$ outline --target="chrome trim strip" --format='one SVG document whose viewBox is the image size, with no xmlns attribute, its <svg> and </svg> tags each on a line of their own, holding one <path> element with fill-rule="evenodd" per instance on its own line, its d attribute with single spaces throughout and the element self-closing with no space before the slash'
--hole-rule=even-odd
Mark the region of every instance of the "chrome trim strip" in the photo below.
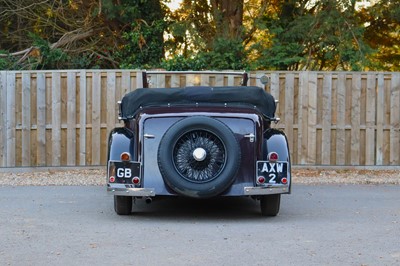
<svg viewBox="0 0 400 266">
<path fill-rule="evenodd" d="M 111 187 L 107 187 L 107 192 L 110 194 L 122 196 L 129 196 L 146 197 L 155 196 L 155 189 L 153 188 L 123 188 Z"/>
<path fill-rule="evenodd" d="M 144 134 L 143 137 L 147 139 L 154 139 L 155 137 L 155 135 L 149 134 Z"/>
<path fill-rule="evenodd" d="M 260 187 L 244 187 L 244 195 L 265 195 L 274 194 L 289 193 L 289 186 L 285 185 L 284 186 L 278 185 L 280 186 Z"/>
</svg>

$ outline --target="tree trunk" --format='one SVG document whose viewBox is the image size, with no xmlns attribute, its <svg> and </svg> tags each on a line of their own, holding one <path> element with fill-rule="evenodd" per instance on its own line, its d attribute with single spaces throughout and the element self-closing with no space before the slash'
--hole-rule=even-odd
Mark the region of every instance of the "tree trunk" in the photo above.
<svg viewBox="0 0 400 266">
<path fill-rule="evenodd" d="M 243 10 L 244 0 L 211 0 L 212 9 L 216 25 L 216 38 L 220 37 L 227 39 L 243 39 Z"/>
</svg>

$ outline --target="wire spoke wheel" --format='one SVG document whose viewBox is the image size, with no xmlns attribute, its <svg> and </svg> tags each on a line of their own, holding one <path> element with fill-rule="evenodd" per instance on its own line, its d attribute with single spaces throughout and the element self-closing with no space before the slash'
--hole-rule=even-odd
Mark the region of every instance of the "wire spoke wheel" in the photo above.
<svg viewBox="0 0 400 266">
<path fill-rule="evenodd" d="M 184 134 L 183 136 L 178 139 L 173 152 L 173 163 L 178 173 L 184 178 L 189 181 L 200 183 L 204 182 L 208 182 L 216 178 L 224 168 L 226 160 L 226 150 L 221 140 L 217 136 L 210 132 L 203 130 L 195 130 Z M 196 151 L 205 153 L 201 158 L 196 158 Z"/>
<path fill-rule="evenodd" d="M 225 191 L 234 183 L 237 172 L 240 166 L 241 152 L 239 145 L 234 134 L 228 126 L 216 119 L 203 116 L 195 116 L 181 119 L 170 127 L 165 133 L 160 142 L 157 156 L 159 169 L 166 184 L 178 194 L 195 198 L 209 198 L 219 195 Z"/>
</svg>

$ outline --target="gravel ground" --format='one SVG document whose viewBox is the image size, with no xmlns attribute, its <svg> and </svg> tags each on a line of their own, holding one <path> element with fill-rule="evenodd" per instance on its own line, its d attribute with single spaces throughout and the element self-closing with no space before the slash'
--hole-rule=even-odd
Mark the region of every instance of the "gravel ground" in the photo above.
<svg viewBox="0 0 400 266">
<path fill-rule="evenodd" d="M 105 185 L 105 167 L 96 169 L 85 168 L 76 170 L 64 169 L 44 169 L 31 168 L 28 170 L 17 172 L 12 170 L 0 172 L 0 186 L 83 186 L 96 185 L 100 186 Z M 389 184 L 400 185 L 400 170 L 394 170 L 332 170 L 297 168 L 292 169 L 293 183 L 298 184 L 308 184 L 312 185 L 323 184 Z"/>
</svg>

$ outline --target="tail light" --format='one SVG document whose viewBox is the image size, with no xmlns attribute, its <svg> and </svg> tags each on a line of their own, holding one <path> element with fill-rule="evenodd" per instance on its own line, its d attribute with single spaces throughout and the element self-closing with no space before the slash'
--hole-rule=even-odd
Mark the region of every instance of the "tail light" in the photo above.
<svg viewBox="0 0 400 266">
<path fill-rule="evenodd" d="M 128 152 L 124 152 L 120 155 L 120 159 L 123 161 L 129 161 L 131 160 L 131 156 Z"/>
<path fill-rule="evenodd" d="M 138 185 L 140 182 L 140 178 L 136 176 L 132 178 L 132 183 L 136 185 Z"/>
<path fill-rule="evenodd" d="M 268 161 L 275 162 L 279 160 L 279 157 L 277 153 L 275 152 L 270 152 L 267 157 Z"/>
<path fill-rule="evenodd" d="M 257 182 L 261 184 L 264 184 L 266 180 L 264 176 L 260 176 L 257 178 Z"/>
</svg>

